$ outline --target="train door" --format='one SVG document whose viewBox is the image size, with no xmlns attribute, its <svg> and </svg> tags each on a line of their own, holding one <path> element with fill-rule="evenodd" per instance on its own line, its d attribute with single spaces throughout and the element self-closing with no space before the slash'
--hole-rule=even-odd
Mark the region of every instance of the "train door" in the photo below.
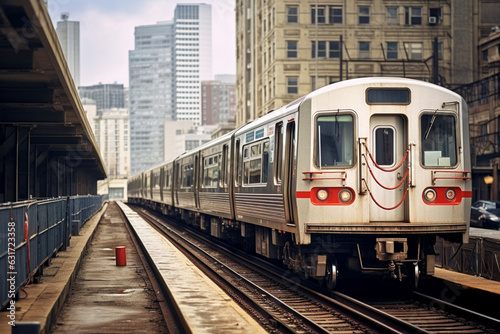
<svg viewBox="0 0 500 334">
<path fill-rule="evenodd" d="M 294 213 L 293 207 L 294 209 L 293 192 L 293 179 L 295 171 L 295 121 L 291 121 L 286 125 L 286 130 L 284 166 L 284 171 L 283 190 L 285 209 L 286 216 L 286 220 L 288 224 L 295 224 Z"/>
<path fill-rule="evenodd" d="M 194 189 L 193 188 L 194 194 L 195 207 L 198 209 L 200 208 L 199 194 L 200 182 L 200 168 L 199 164 L 200 164 L 198 153 L 195 155 L 194 166 L 194 179 L 193 183 Z"/>
<path fill-rule="evenodd" d="M 389 221 L 396 221 L 400 222 L 405 220 L 405 208 L 406 184 L 404 180 L 408 166 L 407 159 L 403 160 L 406 156 L 407 146 L 407 132 L 405 120 L 399 115 L 373 115 L 370 121 L 371 144 L 369 148 L 372 160 L 367 162 L 370 169 L 369 185 L 371 194 L 370 209 L 370 221 L 374 222 Z"/>
<path fill-rule="evenodd" d="M 182 176 L 181 175 L 180 163 L 176 161 L 174 171 L 174 176 L 175 184 L 174 186 L 173 184 L 175 205 L 179 205 L 179 198 L 178 194 L 180 189 L 181 179 Z"/>
</svg>

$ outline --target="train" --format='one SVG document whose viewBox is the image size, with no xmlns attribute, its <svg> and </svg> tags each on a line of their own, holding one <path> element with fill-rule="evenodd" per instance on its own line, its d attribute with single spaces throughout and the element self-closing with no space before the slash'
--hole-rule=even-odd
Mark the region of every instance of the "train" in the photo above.
<svg viewBox="0 0 500 334">
<path fill-rule="evenodd" d="M 435 244 L 438 237 L 451 242 L 464 243 L 468 241 L 471 199 L 471 170 L 467 104 L 461 96 L 443 87 L 419 80 L 403 78 L 373 77 L 345 80 L 320 88 L 251 122 L 160 165 L 131 177 L 128 182 L 128 202 L 148 206 L 165 214 L 181 217 L 182 221 L 216 238 L 220 238 L 250 253 L 281 263 L 293 272 L 320 282 L 330 289 L 335 289 L 339 277 L 385 278 L 408 283 L 416 287 L 422 278 L 434 275 L 436 256 Z"/>
</svg>

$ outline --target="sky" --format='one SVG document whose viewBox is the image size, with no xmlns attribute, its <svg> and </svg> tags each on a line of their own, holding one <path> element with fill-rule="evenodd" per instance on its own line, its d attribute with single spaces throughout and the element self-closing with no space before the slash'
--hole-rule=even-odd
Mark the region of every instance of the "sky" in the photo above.
<svg viewBox="0 0 500 334">
<path fill-rule="evenodd" d="M 107 0 L 48 0 L 48 8 L 54 27 L 61 21 L 61 13 L 69 13 L 69 21 L 80 21 L 80 86 L 88 86 L 100 83 L 121 83 L 128 87 L 128 51 L 134 49 L 134 30 L 135 26 L 155 24 L 160 21 L 169 21 L 173 19 L 175 6 L 179 3 L 201 3 L 212 4 L 212 28 L 213 74 L 236 74 L 235 45 L 235 23 L 234 0 Z"/>
</svg>

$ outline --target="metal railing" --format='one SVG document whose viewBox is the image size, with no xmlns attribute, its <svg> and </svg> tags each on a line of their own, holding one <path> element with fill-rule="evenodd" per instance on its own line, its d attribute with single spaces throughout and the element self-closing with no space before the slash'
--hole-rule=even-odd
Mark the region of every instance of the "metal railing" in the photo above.
<svg viewBox="0 0 500 334">
<path fill-rule="evenodd" d="M 438 237 L 435 249 L 437 254 L 436 259 L 436 265 L 443 268 L 471 275 L 478 276 L 497 281 L 500 281 L 500 241 L 496 239 L 483 237 L 469 236 L 469 243 L 465 244 L 451 243 Z"/>
<path fill-rule="evenodd" d="M 77 226 L 81 226 L 101 207 L 103 200 L 102 196 L 93 196 L 89 195 L 39 200 L 32 200 L 20 202 L 0 204 L 0 303 L 1 309 L 5 308 L 13 298 L 17 296 L 21 288 L 30 282 L 35 274 L 39 275 L 43 273 L 43 265 L 60 250 L 65 250 L 69 244 L 71 232 L 71 223 L 74 221 L 78 222 Z"/>
</svg>

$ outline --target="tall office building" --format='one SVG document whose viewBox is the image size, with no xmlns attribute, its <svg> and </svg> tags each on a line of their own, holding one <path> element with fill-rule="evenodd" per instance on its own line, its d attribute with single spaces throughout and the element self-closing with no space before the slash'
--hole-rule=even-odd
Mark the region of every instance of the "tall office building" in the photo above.
<svg viewBox="0 0 500 334">
<path fill-rule="evenodd" d="M 130 89 L 129 93 L 131 132 L 131 173 L 135 174 L 160 163 L 164 160 L 164 122 L 174 120 L 187 120 L 201 125 L 201 80 L 212 80 L 211 17 L 211 6 L 204 4 L 178 4 L 175 9 L 173 20 L 135 28 L 135 49 L 129 52 L 129 67 Z"/>
<path fill-rule="evenodd" d="M 135 174 L 160 163 L 164 158 L 163 148 L 164 138 L 164 121 L 175 119 L 174 98 L 174 56 L 175 43 L 173 22 L 162 22 L 154 25 L 139 26 L 135 28 L 135 49 L 129 52 L 129 85 L 130 113 L 131 173 Z"/>
<path fill-rule="evenodd" d="M 115 83 L 113 84 L 100 84 L 89 86 L 82 86 L 78 87 L 79 94 L 81 99 L 88 98 L 94 100 L 96 104 L 97 115 L 101 115 L 103 109 L 121 108 L 125 108 L 125 92 L 124 85 Z"/>
<path fill-rule="evenodd" d="M 211 25 L 211 6 L 206 4 L 177 4 L 174 15 L 175 33 L 175 78 L 176 100 L 176 119 L 192 121 L 197 125 L 201 125 L 201 80 L 212 80 L 212 55 L 211 38 L 212 34 Z"/>
<path fill-rule="evenodd" d="M 76 87 L 80 86 L 80 36 L 79 21 L 69 21 L 69 13 L 63 13 L 61 16 L 62 21 L 57 22 L 56 32 L 61 45 L 62 50 L 65 57 Z"/>
</svg>

